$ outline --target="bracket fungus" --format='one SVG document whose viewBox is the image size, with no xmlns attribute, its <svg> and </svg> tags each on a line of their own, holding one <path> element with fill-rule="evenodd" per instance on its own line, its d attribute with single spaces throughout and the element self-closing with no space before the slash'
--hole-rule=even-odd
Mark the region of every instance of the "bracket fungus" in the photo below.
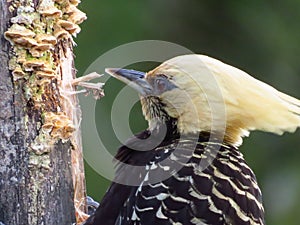
<svg viewBox="0 0 300 225">
<path fill-rule="evenodd" d="M 17 39 L 26 38 L 32 38 L 36 35 L 33 31 L 29 29 L 24 26 L 18 24 L 14 24 L 5 32 L 4 37 L 13 45 L 15 44 L 15 40 Z"/>
<path fill-rule="evenodd" d="M 62 112 L 56 113 L 50 112 L 48 112 L 44 114 L 44 123 L 42 126 L 42 131 L 49 134 L 56 140 L 61 139 L 64 141 L 68 140 L 72 134 L 75 129 L 75 128 L 72 121 Z"/>
</svg>

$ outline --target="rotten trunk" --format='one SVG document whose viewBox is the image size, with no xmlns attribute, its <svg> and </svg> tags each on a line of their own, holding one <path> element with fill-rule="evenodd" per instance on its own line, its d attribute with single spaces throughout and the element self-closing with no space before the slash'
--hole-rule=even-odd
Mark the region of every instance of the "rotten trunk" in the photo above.
<svg viewBox="0 0 300 225">
<path fill-rule="evenodd" d="M 38 1 L 26 0 L 0 0 L 0 33 L 1 37 L 0 68 L 0 205 L 0 222 L 9 225 L 50 225 L 55 224 L 68 225 L 74 223 L 76 214 L 77 222 L 81 222 L 80 212 L 85 211 L 85 186 L 80 133 L 79 129 L 80 111 L 72 82 L 75 77 L 75 71 L 73 67 L 72 36 L 79 32 L 78 24 L 85 20 L 85 15 L 76 8 L 78 1 L 74 0 L 42 0 Z"/>
</svg>

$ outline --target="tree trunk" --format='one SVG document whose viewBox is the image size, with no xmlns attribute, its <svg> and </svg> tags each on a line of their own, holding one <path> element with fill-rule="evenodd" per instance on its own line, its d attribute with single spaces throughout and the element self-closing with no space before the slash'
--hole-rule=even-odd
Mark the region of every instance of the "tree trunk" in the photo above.
<svg viewBox="0 0 300 225">
<path fill-rule="evenodd" d="M 75 0 L 21 0 L 0 0 L 0 42 L 1 46 L 0 59 L 0 215 L 0 222 L 9 225 L 50 225 L 54 224 L 69 225 L 75 222 L 75 210 L 78 222 L 82 221 L 80 212 L 85 211 L 85 186 L 79 126 L 80 116 L 80 111 L 72 82 L 75 77 L 75 71 L 73 67 L 72 40 L 71 35 L 76 35 L 80 30 L 78 24 L 85 20 L 85 15 L 76 8 L 79 1 Z"/>
</svg>

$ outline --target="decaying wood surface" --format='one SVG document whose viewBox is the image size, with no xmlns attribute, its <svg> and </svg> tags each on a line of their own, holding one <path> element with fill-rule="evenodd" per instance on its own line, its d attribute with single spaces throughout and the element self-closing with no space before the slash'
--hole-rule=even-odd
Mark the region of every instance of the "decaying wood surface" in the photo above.
<svg viewBox="0 0 300 225">
<path fill-rule="evenodd" d="M 1 37 L 0 68 L 0 198 L 0 222 L 9 225 L 70 224 L 85 220 L 85 186 L 81 140 L 79 126 L 81 114 L 73 82 L 75 75 L 73 56 L 73 37 L 80 31 L 79 24 L 87 18 L 77 7 L 79 0 L 0 0 L 0 33 Z"/>
</svg>

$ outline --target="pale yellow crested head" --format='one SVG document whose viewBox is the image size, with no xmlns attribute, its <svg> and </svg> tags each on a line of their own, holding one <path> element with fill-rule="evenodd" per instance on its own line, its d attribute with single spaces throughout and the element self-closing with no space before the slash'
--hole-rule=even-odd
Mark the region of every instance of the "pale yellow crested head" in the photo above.
<svg viewBox="0 0 300 225">
<path fill-rule="evenodd" d="M 224 137 L 224 142 L 237 146 L 242 143 L 242 137 L 249 134 L 250 130 L 260 130 L 280 134 L 287 131 L 294 132 L 300 125 L 300 100 L 282 93 L 270 86 L 252 77 L 243 71 L 207 56 L 194 54 L 192 55 L 184 55 L 173 58 L 163 63 L 159 66 L 146 74 L 138 71 L 119 69 L 108 69 L 107 72 L 124 81 L 136 89 L 141 95 L 141 101 L 144 115 L 149 122 L 150 128 L 156 125 L 156 120 L 163 120 L 167 117 L 175 118 L 177 121 L 177 127 L 180 133 L 184 134 L 195 133 L 204 131 L 217 133 Z"/>
<path fill-rule="evenodd" d="M 162 93 L 159 97 L 165 105 L 165 109 L 169 115 L 178 119 L 178 128 L 181 133 L 197 132 L 202 131 L 224 132 L 225 141 L 234 145 L 240 145 L 242 142 L 242 137 L 248 135 L 250 130 L 260 130 L 280 134 L 286 131 L 293 132 L 300 126 L 300 101 L 282 93 L 270 86 L 252 77 L 246 73 L 236 68 L 226 64 L 218 60 L 202 55 L 183 55 L 171 59 L 163 63 L 153 70 L 147 73 L 146 79 L 152 79 L 159 75 L 164 75 L 177 87 Z"/>
</svg>

